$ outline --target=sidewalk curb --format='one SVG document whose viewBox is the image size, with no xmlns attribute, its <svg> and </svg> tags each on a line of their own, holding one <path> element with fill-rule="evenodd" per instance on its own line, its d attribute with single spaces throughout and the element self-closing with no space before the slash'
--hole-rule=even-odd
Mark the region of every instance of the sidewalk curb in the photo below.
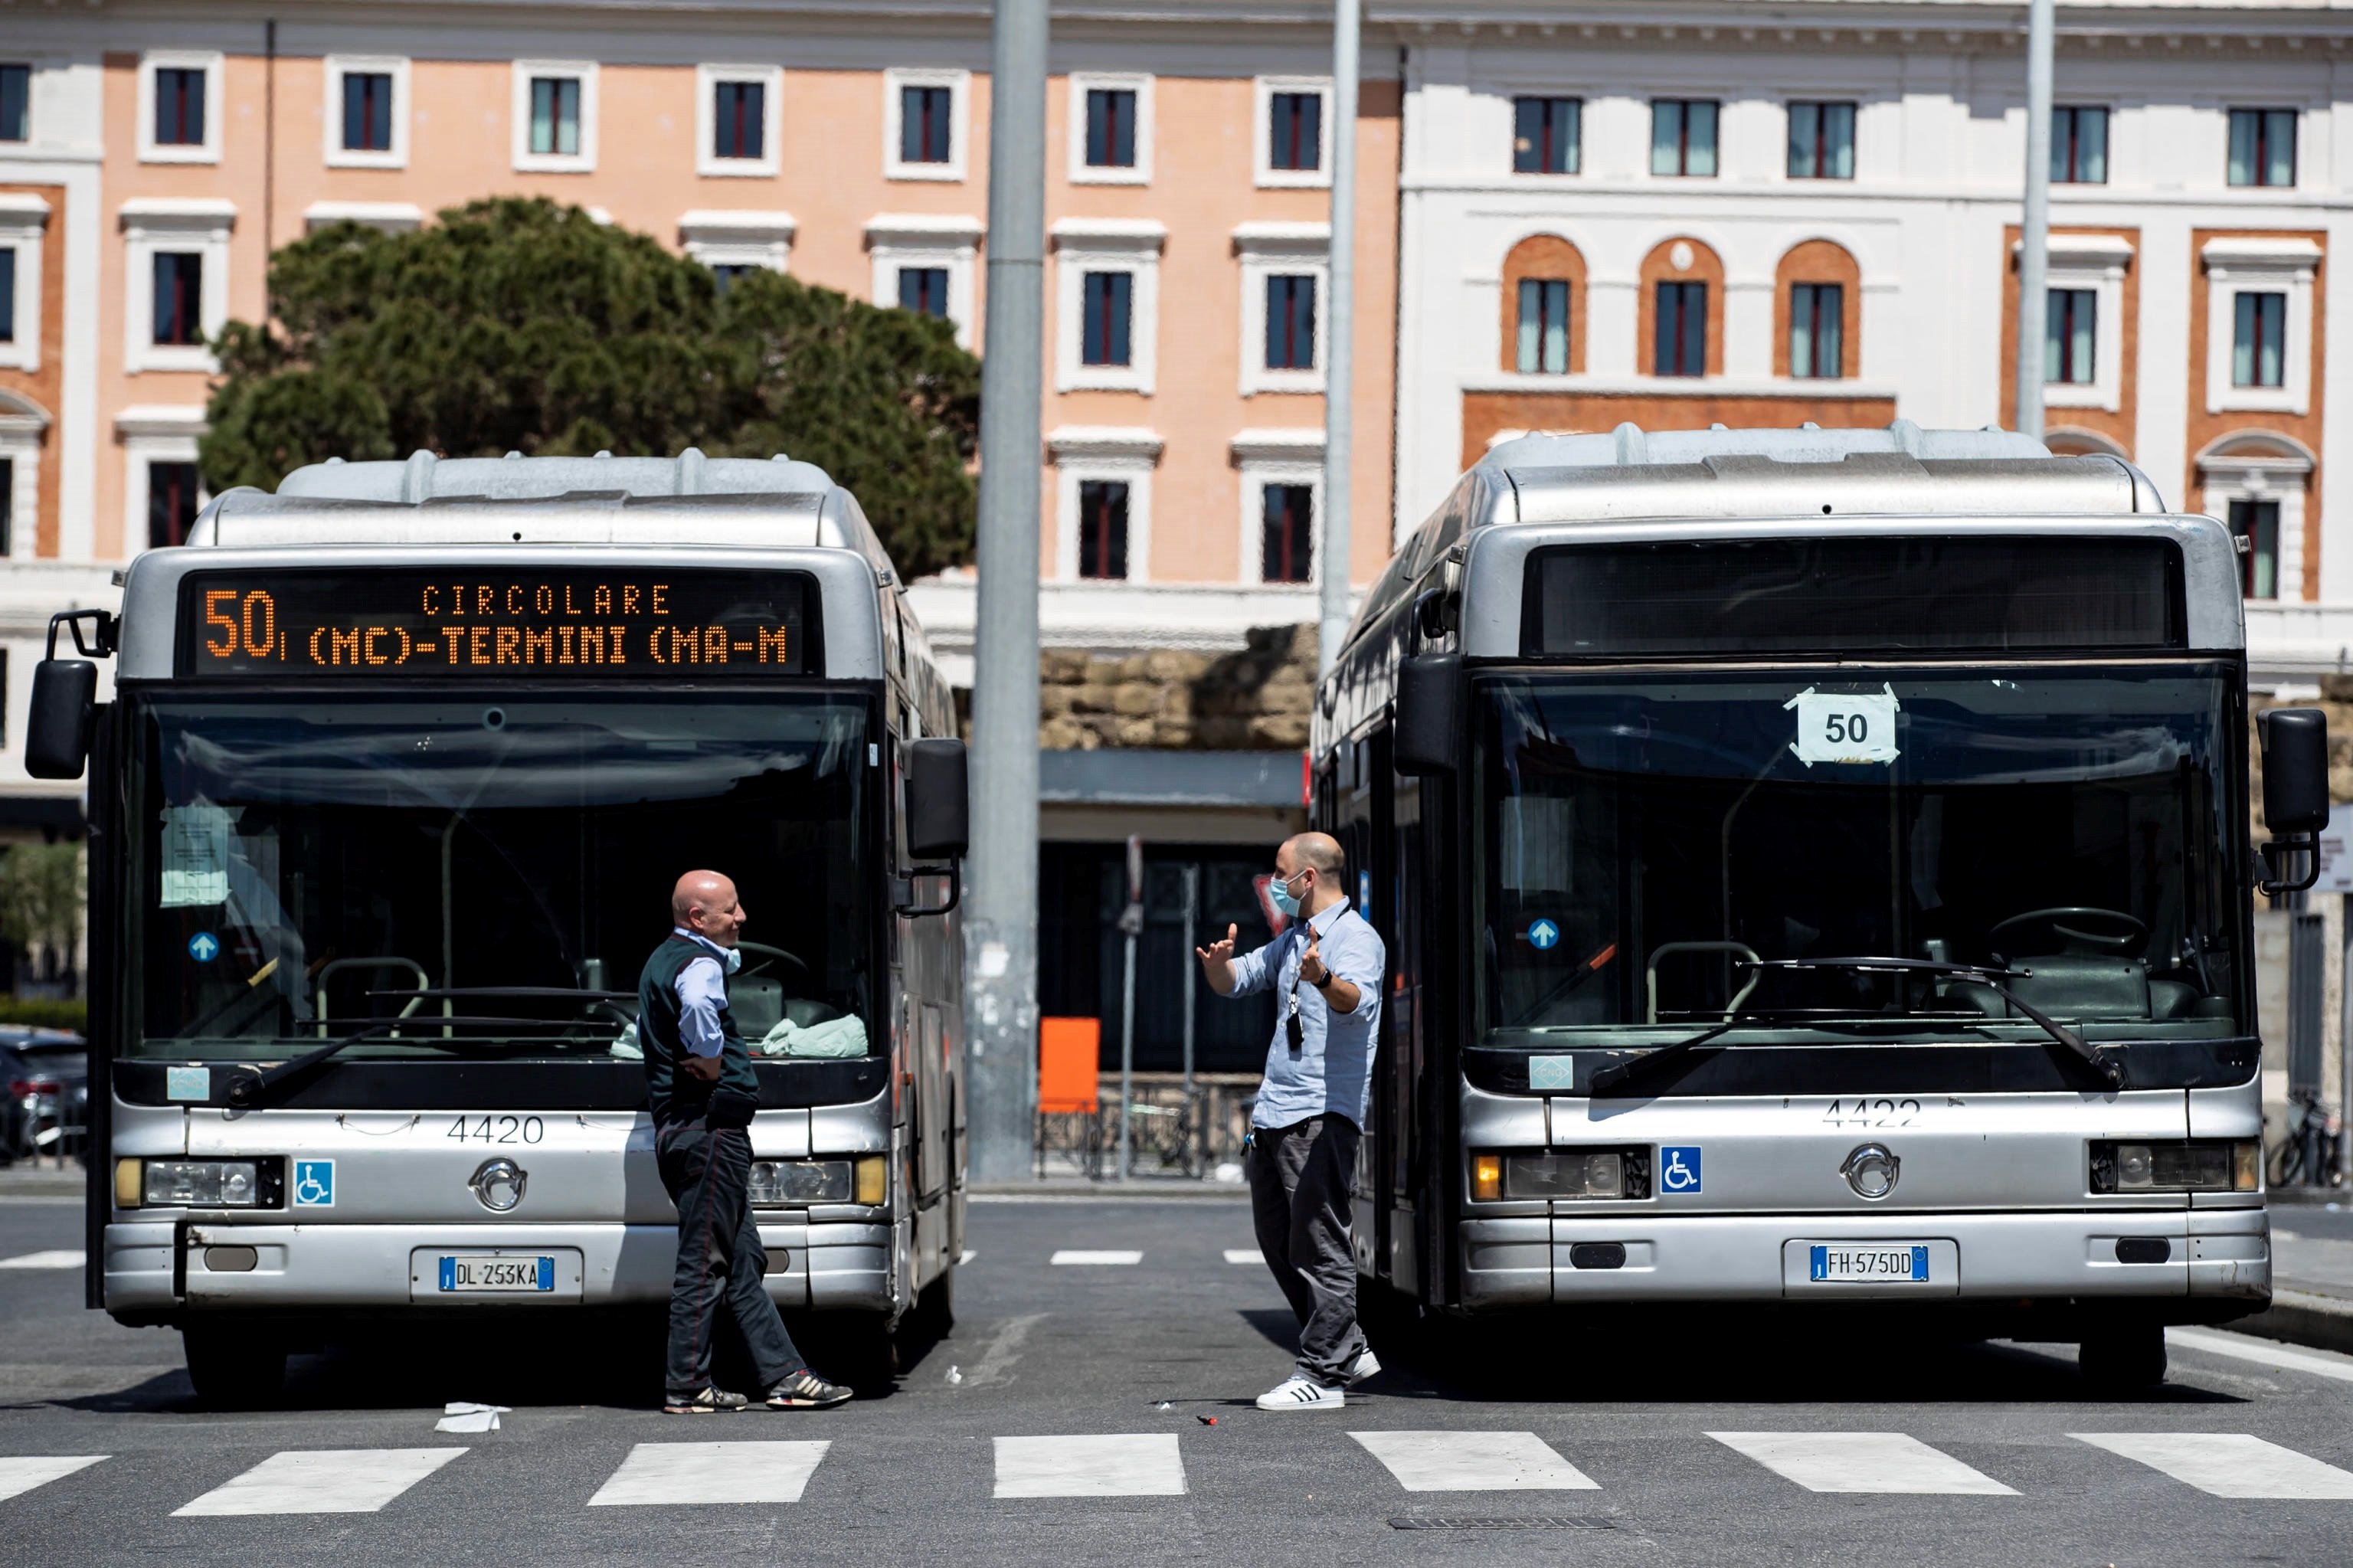
<svg viewBox="0 0 2353 1568">
<path fill-rule="evenodd" d="M 2230 1330 L 2315 1349 L 2353 1354 L 2353 1301 L 2300 1292 L 2276 1291 L 2272 1307 L 2263 1312 L 2225 1324 Z"/>
</svg>

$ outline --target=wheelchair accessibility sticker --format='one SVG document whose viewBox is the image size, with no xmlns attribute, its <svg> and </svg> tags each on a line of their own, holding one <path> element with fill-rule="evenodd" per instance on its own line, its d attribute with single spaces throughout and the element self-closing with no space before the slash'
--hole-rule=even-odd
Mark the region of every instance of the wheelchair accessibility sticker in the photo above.
<svg viewBox="0 0 2353 1568">
<path fill-rule="evenodd" d="M 292 1203 L 294 1208 L 332 1207 L 335 1200 L 335 1174 L 333 1160 L 299 1160 L 294 1161 Z"/>
<path fill-rule="evenodd" d="M 1662 1148 L 1660 1185 L 1662 1192 L 1668 1193 L 1699 1193 L 1702 1190 L 1702 1149 L 1697 1146 L 1666 1146 Z"/>
</svg>

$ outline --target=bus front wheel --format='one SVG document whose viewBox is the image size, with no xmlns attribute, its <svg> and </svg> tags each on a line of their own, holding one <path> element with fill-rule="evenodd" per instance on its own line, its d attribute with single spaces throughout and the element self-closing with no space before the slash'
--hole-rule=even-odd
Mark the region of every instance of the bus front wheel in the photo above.
<svg viewBox="0 0 2353 1568">
<path fill-rule="evenodd" d="M 2079 1369 L 2085 1381 L 2101 1393 L 2126 1394 L 2140 1393 L 2163 1383 L 2167 1369 L 2167 1350 L 2162 1325 L 2151 1323 L 2133 1323 L 2115 1326 L 2086 1333 L 2079 1347 Z"/>
<path fill-rule="evenodd" d="M 234 1409 L 269 1404 L 282 1393 L 287 1354 L 285 1347 L 248 1324 L 196 1320 L 183 1324 L 184 1352 L 189 1376 L 200 1403 L 210 1409 Z"/>
</svg>

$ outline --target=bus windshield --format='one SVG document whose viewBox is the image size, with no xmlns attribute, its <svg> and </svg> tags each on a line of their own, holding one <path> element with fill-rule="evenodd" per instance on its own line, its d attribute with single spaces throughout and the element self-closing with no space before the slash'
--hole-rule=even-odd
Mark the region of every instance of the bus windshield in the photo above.
<svg viewBox="0 0 2353 1568">
<path fill-rule="evenodd" d="M 1737 1016 L 1742 1033 L 1813 1032 L 1894 1039 L 2030 1038 L 2033 1026 L 1997 988 L 1935 970 L 1942 963 L 2000 967 L 2000 989 L 2095 1038 L 2221 1037 L 2247 1032 L 2232 845 L 2245 836 L 2244 810 L 2231 797 L 2232 683 L 2222 666 L 2173 662 L 2094 666 L 1538 674 L 1487 679 L 1478 685 L 1480 1005 L 1485 1044 L 1507 1047 L 1652 1044 Z M 1909 959 L 1920 969 L 1775 968 L 1777 959 Z"/>
<path fill-rule="evenodd" d="M 682 871 L 708 867 L 733 877 L 748 916 L 731 1002 L 740 1029 L 765 1055 L 867 1055 L 874 1044 L 877 916 L 869 699 L 856 694 L 665 692 L 468 696 L 337 693 L 332 700 L 230 694 L 146 697 L 134 725 L 133 858 L 125 895 L 133 943 L 125 1051 L 154 1058 L 278 1060 L 374 1027 L 344 1057 L 607 1059 L 634 1053 L 634 991 L 642 962 L 667 934 L 669 892 Z"/>
</svg>

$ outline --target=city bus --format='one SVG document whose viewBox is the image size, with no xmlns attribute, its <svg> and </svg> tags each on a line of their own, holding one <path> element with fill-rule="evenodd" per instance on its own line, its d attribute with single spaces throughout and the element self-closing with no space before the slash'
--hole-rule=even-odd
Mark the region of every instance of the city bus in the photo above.
<svg viewBox="0 0 2353 1568">
<path fill-rule="evenodd" d="M 287 1355 L 373 1319 L 634 1307 L 668 1300 L 677 1221 L 658 1173 L 635 1016 L 639 967 L 669 933 L 671 885 L 693 867 L 731 874 L 749 916 L 730 997 L 760 1078 L 751 1194 L 774 1298 L 786 1311 L 828 1315 L 859 1382 L 889 1374 L 893 1330 L 911 1316 L 945 1325 L 965 1224 L 960 871 L 968 805 L 951 699 L 894 569 L 853 496 L 808 462 L 703 458 L 332 461 L 211 501 L 183 546 L 145 552 L 121 576 L 121 610 L 60 614 L 37 676 L 26 755 L 37 777 L 88 776 L 91 1054 L 87 1301 L 124 1324 L 177 1327 L 198 1395 L 216 1404 L 262 1400 L 281 1385 Z M 97 703 L 97 659 L 112 658 L 111 699 Z"/>
<path fill-rule="evenodd" d="M 2166 1325 L 2218 1322 L 2263 1309 L 2269 1298 L 2251 896 L 2308 885 L 2327 804 L 2325 731 L 2316 709 L 2261 715 L 2267 843 L 2251 843 L 2241 564 L 2231 531 L 2212 518 L 2168 513 L 2147 477 L 2112 457 L 2056 457 L 2029 437 L 1888 429 L 1534 435 L 1503 441 L 1467 473 L 1371 588 L 1318 697 L 1313 759 L 1315 822 L 1338 837 L 1391 959 L 1354 1234 L 1367 1321 L 1379 1330 L 1518 1308 L 1774 1307 L 1815 1324 L 1903 1316 L 1966 1336 L 2078 1343 L 2086 1377 L 2122 1388 L 2162 1379 Z"/>
</svg>

